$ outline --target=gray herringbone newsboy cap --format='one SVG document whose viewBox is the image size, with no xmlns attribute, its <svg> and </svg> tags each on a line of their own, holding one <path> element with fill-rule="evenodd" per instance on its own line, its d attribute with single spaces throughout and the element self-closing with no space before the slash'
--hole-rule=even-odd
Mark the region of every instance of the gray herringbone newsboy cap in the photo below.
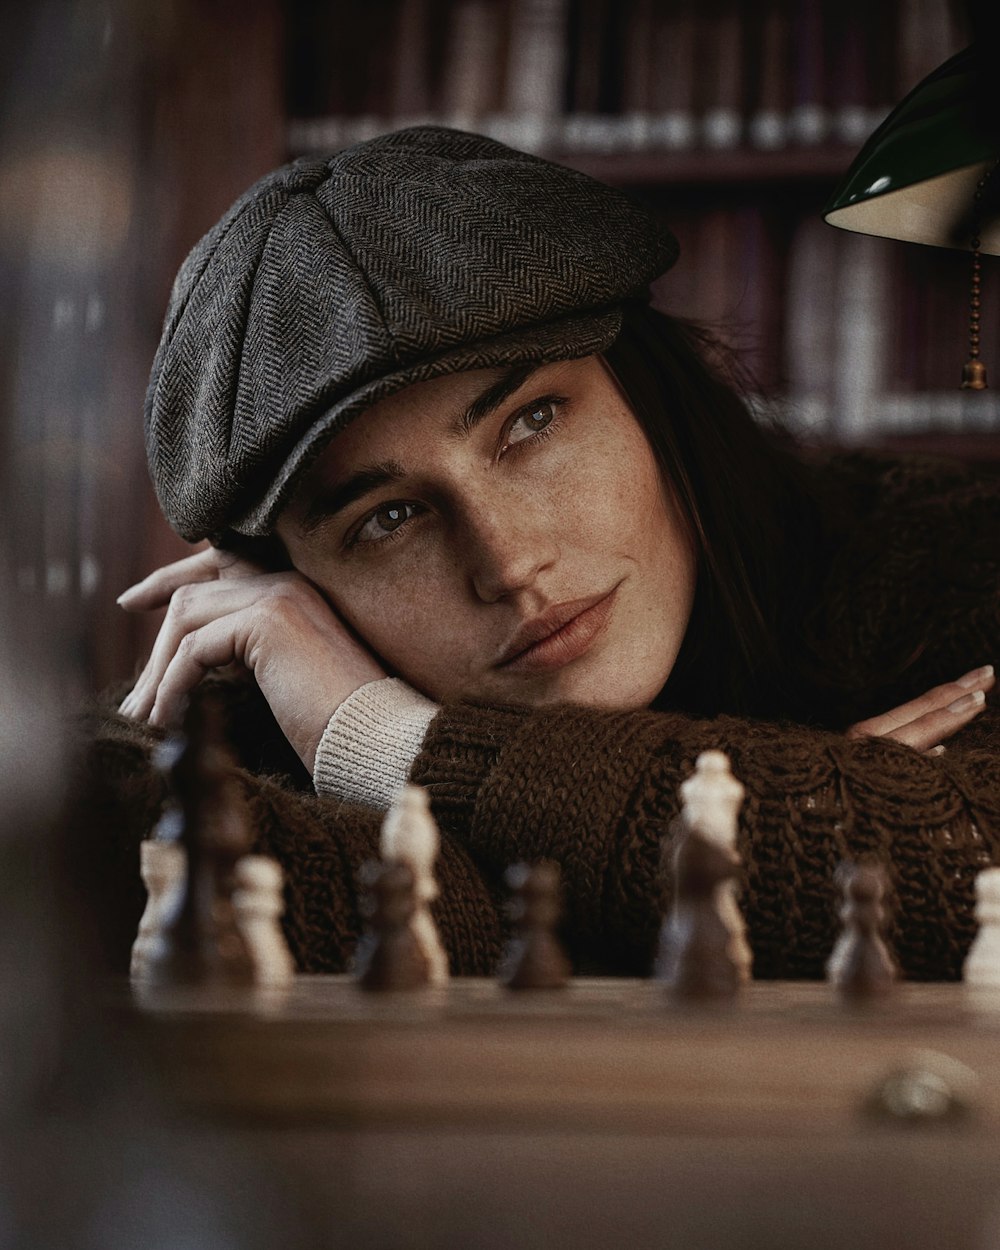
<svg viewBox="0 0 1000 1250">
<path fill-rule="evenodd" d="M 152 478 L 168 522 L 186 539 L 268 533 L 300 474 L 353 416 L 407 384 L 458 370 L 582 356 L 608 348 L 620 330 L 622 301 L 645 297 L 650 282 L 676 260 L 677 241 L 659 216 L 622 193 L 588 177 L 479 136 L 436 127 L 416 127 L 380 137 L 326 158 L 299 160 L 259 180 L 194 248 L 176 278 L 146 397 L 146 440 Z"/>
</svg>

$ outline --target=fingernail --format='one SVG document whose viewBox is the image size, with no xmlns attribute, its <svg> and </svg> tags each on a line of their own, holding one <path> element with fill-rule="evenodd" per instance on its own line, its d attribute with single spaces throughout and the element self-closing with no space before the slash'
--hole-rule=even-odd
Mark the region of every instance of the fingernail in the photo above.
<svg viewBox="0 0 1000 1250">
<path fill-rule="evenodd" d="M 945 754 L 945 746 L 940 744 L 929 749 L 926 753 L 929 756 L 939 756 Z"/>
<path fill-rule="evenodd" d="M 994 673 L 993 665 L 985 665 L 969 672 L 958 680 L 956 684 L 968 688 L 975 688 L 979 687 L 993 677 Z"/>
<path fill-rule="evenodd" d="M 948 705 L 947 709 L 950 713 L 957 714 L 963 713 L 985 704 L 986 696 L 982 690 L 975 690 L 969 694 L 965 695 Z"/>
</svg>

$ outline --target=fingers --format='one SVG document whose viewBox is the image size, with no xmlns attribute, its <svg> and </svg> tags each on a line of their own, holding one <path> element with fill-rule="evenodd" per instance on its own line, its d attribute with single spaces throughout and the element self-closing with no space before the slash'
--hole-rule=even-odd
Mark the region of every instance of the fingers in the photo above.
<svg viewBox="0 0 1000 1250">
<path fill-rule="evenodd" d="M 214 582 L 202 585 L 190 582 L 175 591 L 170 599 L 168 610 L 159 630 L 152 652 L 133 689 L 123 702 L 119 710 L 133 719 L 146 719 L 154 706 L 159 685 L 170 663 L 186 636 L 221 616 L 246 607 L 247 600 L 243 592 L 247 584 Z"/>
<path fill-rule="evenodd" d="M 249 607 L 212 621 L 182 639 L 156 687 L 155 696 L 148 718 L 150 725 L 167 728 L 181 724 L 188 694 L 210 670 L 220 668 L 241 658 L 248 635 L 253 626 L 253 609 Z"/>
<path fill-rule="evenodd" d="M 333 712 L 359 687 L 386 675 L 385 670 L 366 648 L 349 633 L 314 587 L 296 573 L 272 574 L 185 586 L 176 591 L 152 656 L 135 690 L 121 706 L 124 713 L 162 728 L 181 724 L 188 695 L 207 673 L 237 664 L 253 675 L 280 728 L 307 768 L 313 768 L 317 746 Z"/>
<path fill-rule="evenodd" d="M 944 753 L 943 740 L 950 737 L 979 714 L 985 706 L 985 694 L 982 690 L 967 693 L 947 707 L 929 712 L 883 736 L 902 742 L 922 752 L 940 754 Z"/>
<path fill-rule="evenodd" d="M 902 741 L 908 741 L 907 735 L 900 736 L 900 731 L 905 731 L 928 715 L 944 714 L 935 722 L 947 727 L 943 737 L 950 736 L 981 711 L 985 700 L 985 693 L 994 687 L 996 680 L 992 665 L 985 665 L 971 671 L 956 681 L 938 686 L 921 696 L 885 713 L 854 725 L 847 732 L 847 737 L 890 736 Z M 928 747 L 941 741 L 937 738 L 928 743 Z"/>
<path fill-rule="evenodd" d="M 209 546 L 193 555 L 156 570 L 140 582 L 126 590 L 116 601 L 126 611 L 146 611 L 164 607 L 169 603 L 171 596 L 183 586 L 223 579 L 259 575 L 264 571 L 261 567 L 221 549 Z"/>
<path fill-rule="evenodd" d="M 132 691 L 123 702 L 119 710 L 132 719 L 152 718 L 152 712 L 160 697 L 161 686 L 176 656 L 185 648 L 185 654 L 203 654 L 191 640 L 197 633 L 217 621 L 246 611 L 292 591 L 289 574 L 262 574 L 203 584 L 190 583 L 175 590 L 148 661 Z M 245 660 L 242 649 L 234 640 L 233 651 L 222 663 Z M 189 675 L 195 670 L 188 663 L 178 671 Z M 296 588 L 301 599 L 304 590 L 303 586 Z M 194 680 L 200 680 L 203 669 Z"/>
</svg>

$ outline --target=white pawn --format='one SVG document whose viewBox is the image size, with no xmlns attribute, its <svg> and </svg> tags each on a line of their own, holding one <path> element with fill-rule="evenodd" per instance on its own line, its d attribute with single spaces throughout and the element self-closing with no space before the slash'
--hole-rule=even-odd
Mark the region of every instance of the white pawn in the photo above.
<svg viewBox="0 0 1000 1250">
<path fill-rule="evenodd" d="M 278 987 L 289 985 L 295 977 L 295 966 L 279 923 L 284 908 L 282 896 L 283 874 L 277 862 L 267 856 L 247 855 L 238 860 L 234 871 L 235 887 L 232 898 L 237 924 L 249 950 L 254 969 L 255 985 Z"/>
<path fill-rule="evenodd" d="M 701 752 L 696 761 L 695 772 L 681 785 L 679 791 L 683 806 L 682 815 L 686 825 L 728 852 L 736 864 L 740 862 L 737 850 L 738 814 L 745 795 L 745 788 L 732 774 L 728 757 L 719 749 Z M 729 954 L 737 968 L 741 983 L 751 980 L 753 956 L 747 939 L 745 923 L 737 901 L 738 883 L 731 879 L 720 887 L 717 904 L 719 914 L 730 933 Z"/>
<path fill-rule="evenodd" d="M 152 838 L 140 843 L 140 873 L 147 890 L 147 901 L 131 951 L 130 977 L 137 981 L 145 978 L 150 962 L 161 956 L 162 936 L 164 924 L 177 905 L 186 878 L 186 852 L 178 841 Z"/>
<path fill-rule="evenodd" d="M 422 787 L 407 784 L 388 811 L 381 829 L 381 856 L 384 861 L 403 861 L 413 872 L 416 907 L 410 925 L 415 938 L 427 961 L 429 984 L 439 986 L 446 984 L 449 978 L 448 958 L 441 943 L 429 906 L 439 894 L 432 867 L 440 849 L 439 832 L 430 810 L 427 794 Z"/>
<path fill-rule="evenodd" d="M 977 987 L 1000 988 L 1000 868 L 994 867 L 982 871 L 976 876 L 975 885 L 977 900 L 975 915 L 980 927 L 971 946 L 963 967 L 963 979 L 966 984 Z"/>
</svg>

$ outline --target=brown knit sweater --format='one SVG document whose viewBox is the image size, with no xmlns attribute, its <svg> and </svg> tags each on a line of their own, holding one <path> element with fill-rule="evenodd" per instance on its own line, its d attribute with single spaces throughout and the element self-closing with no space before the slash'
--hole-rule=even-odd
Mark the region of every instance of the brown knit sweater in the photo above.
<svg viewBox="0 0 1000 1250">
<path fill-rule="evenodd" d="M 890 878 L 891 940 L 906 975 L 922 979 L 955 978 L 974 930 L 973 879 L 983 865 L 1000 862 L 1000 710 L 995 701 L 935 759 L 884 739 L 848 741 L 839 730 L 850 721 L 890 707 L 981 664 L 1000 660 L 1000 484 L 948 466 L 850 457 L 831 464 L 844 514 L 815 603 L 803 604 L 803 631 L 839 692 L 842 723 L 813 726 L 722 716 L 704 719 L 677 712 L 615 713 L 568 706 L 539 709 L 448 705 L 433 723 L 411 776 L 429 790 L 442 833 L 437 918 L 456 973 L 490 974 L 499 959 L 504 935 L 501 876 L 511 862 L 549 857 L 561 864 L 566 898 L 566 932 L 578 969 L 647 972 L 661 910 L 660 843 L 678 809 L 677 789 L 704 748 L 724 749 L 747 792 L 741 818 L 741 849 L 745 866 L 743 900 L 757 977 L 820 976 L 838 927 L 833 873 L 842 858 L 866 857 L 884 865 Z M 252 684 L 230 684 L 231 732 L 261 851 L 278 857 L 287 873 L 285 930 L 301 970 L 342 971 L 354 948 L 360 925 L 355 874 L 376 851 L 380 816 L 316 794 Z M 88 717 L 82 773 L 84 837 L 103 879 L 105 936 L 116 966 L 123 967 L 145 898 L 138 873 L 138 843 L 152 828 L 163 800 L 163 781 L 148 762 L 155 732 L 100 709 Z"/>
</svg>

